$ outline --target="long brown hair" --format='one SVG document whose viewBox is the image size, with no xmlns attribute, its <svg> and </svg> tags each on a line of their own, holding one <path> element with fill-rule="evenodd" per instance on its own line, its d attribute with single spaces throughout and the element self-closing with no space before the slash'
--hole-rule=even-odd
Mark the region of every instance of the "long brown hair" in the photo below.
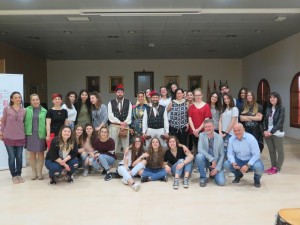
<svg viewBox="0 0 300 225">
<path fill-rule="evenodd" d="M 87 123 L 84 128 L 83 133 L 81 136 L 82 136 L 82 142 L 84 145 L 87 140 L 88 136 L 86 132 L 86 128 L 89 126 L 93 128 L 93 131 L 91 135 L 90 142 L 91 146 L 93 146 L 95 138 L 96 140 L 97 138 L 97 132 L 96 132 L 94 127 L 91 123 Z"/>
<path fill-rule="evenodd" d="M 149 157 L 147 159 L 147 167 L 153 168 L 151 167 L 158 165 L 162 167 L 163 166 L 164 158 L 164 151 L 158 138 L 153 138 L 152 137 L 148 151 L 149 155 Z M 154 139 L 155 139 L 159 142 L 158 153 L 158 163 L 155 165 L 153 161 L 154 150 L 152 146 L 152 143 Z"/>
<path fill-rule="evenodd" d="M 133 139 L 131 150 L 131 161 L 132 163 L 143 154 L 143 144 L 142 140 L 140 136 L 135 136 Z M 136 138 L 137 140 L 138 138 L 141 144 L 139 149 L 135 147 Z"/>
<path fill-rule="evenodd" d="M 95 91 L 91 93 L 90 94 L 91 97 L 92 95 L 96 97 L 97 101 L 95 105 L 91 104 L 92 110 L 96 110 L 100 108 L 102 104 L 102 100 L 99 93 Z"/>
<path fill-rule="evenodd" d="M 79 148 L 81 148 L 83 144 L 83 132 L 79 137 L 77 141 L 76 137 L 76 131 L 78 127 L 81 127 L 84 133 L 84 126 L 83 126 L 79 124 L 77 124 L 74 128 L 73 132 L 72 133 L 74 140 L 75 140 L 78 147 Z"/>
<path fill-rule="evenodd" d="M 252 102 L 250 102 L 247 100 L 244 101 L 244 108 L 242 114 L 245 114 L 249 112 L 250 111 L 250 107 L 253 106 L 252 113 L 254 115 L 256 115 L 258 112 L 258 105 L 256 101 L 256 99 L 254 95 L 254 92 L 252 91 L 247 91 L 246 96 L 246 100 L 247 98 L 247 96 L 249 92 L 252 96 Z"/>
<path fill-rule="evenodd" d="M 59 148 L 63 151 L 67 152 L 68 154 L 72 149 L 73 151 L 75 141 L 74 140 L 72 136 L 72 132 L 71 133 L 71 135 L 66 142 L 66 143 L 63 141 L 62 132 L 64 129 L 70 129 L 71 132 L 72 131 L 71 129 L 69 126 L 65 125 L 63 125 L 60 130 L 58 135 L 59 139 Z"/>
</svg>

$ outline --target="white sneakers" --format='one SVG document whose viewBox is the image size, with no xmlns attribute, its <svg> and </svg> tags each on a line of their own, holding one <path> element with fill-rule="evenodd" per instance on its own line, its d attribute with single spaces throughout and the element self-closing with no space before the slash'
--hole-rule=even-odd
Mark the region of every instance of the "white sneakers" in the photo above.
<svg viewBox="0 0 300 225">
<path fill-rule="evenodd" d="M 135 191 L 139 191 L 140 189 L 141 184 L 137 182 L 135 182 L 132 186 L 132 187 Z"/>
</svg>

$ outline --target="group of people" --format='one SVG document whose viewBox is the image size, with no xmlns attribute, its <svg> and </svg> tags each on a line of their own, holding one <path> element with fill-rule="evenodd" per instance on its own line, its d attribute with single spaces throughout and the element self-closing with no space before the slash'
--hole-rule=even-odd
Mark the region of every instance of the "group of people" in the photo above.
<svg viewBox="0 0 300 225">
<path fill-rule="evenodd" d="M 213 91 L 204 103 L 202 90 L 198 88 L 193 91 L 185 91 L 172 83 L 170 92 L 165 86 L 160 87 L 159 93 L 153 90 L 140 91 L 137 95 L 137 100 L 134 105 L 124 97 L 124 88 L 120 83 L 115 90 L 116 98 L 110 101 L 107 105 L 103 104 L 99 93 L 81 90 L 78 96 L 73 90 L 67 93 L 64 103 L 62 97 L 58 92 L 52 95 L 53 107 L 47 110 L 41 106 L 39 96 L 35 94 L 30 95 L 30 106 L 23 108 L 21 95 L 18 91 L 11 94 L 9 106 L 4 108 L 0 131 L 0 140 L 4 141 L 8 154 L 9 167 L 13 183 L 23 183 L 22 172 L 22 152 L 25 145 L 30 154 L 30 163 L 32 170 L 32 180 L 43 179 L 42 171 L 44 163 L 48 170 L 51 184 L 56 184 L 58 175 L 64 174 L 68 182 L 73 182 L 73 174 L 80 166 L 84 169 L 83 176 L 88 176 L 92 169 L 97 170 L 101 169 L 106 181 L 118 176 L 122 177 L 122 182 L 137 191 L 140 189 L 140 183 L 135 181 L 136 177 L 140 175 L 142 183 L 159 180 L 168 181 L 168 174 L 174 174 L 173 189 L 179 189 L 179 179 L 183 177 L 183 187 L 188 188 L 193 165 L 197 166 L 200 174 L 199 183 L 201 187 L 205 187 L 208 181 L 207 174 L 220 186 L 225 185 L 224 169 L 233 173 L 235 177 L 232 183 L 239 183 L 245 172 L 254 170 L 254 187 L 261 187 L 260 179 L 263 173 L 274 174 L 280 172 L 284 160 L 283 139 L 284 108 L 279 94 L 275 92 L 270 93 L 268 104 L 265 110 L 257 103 L 253 92 L 241 87 L 237 100 L 232 97 L 227 84 L 220 84 L 220 92 Z M 271 160 L 271 167 L 265 171 L 260 156 L 263 149 L 263 136 L 268 146 Z M 116 172 L 111 172 L 121 150 L 125 154 L 117 166 Z M 48 149 L 45 160 L 44 152 Z"/>
</svg>

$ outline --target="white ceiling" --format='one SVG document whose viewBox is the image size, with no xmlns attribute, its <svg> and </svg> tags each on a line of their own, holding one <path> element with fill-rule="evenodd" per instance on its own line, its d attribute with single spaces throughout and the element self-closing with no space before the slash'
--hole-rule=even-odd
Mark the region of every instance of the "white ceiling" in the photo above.
<svg viewBox="0 0 300 225">
<path fill-rule="evenodd" d="M 157 59 L 192 58 L 241 58 L 270 45 L 300 31 L 300 0 L 294 0 L 194 0 L 71 0 L 0 0 L 0 41 L 16 47 L 46 59 Z M 99 13 L 116 12 L 160 12 L 183 12 L 181 16 L 154 15 L 150 16 L 100 16 Z M 88 11 L 98 12 L 98 15 L 88 15 L 90 22 L 69 22 L 66 17 L 84 17 L 81 13 Z M 288 18 L 282 22 L 275 22 L 274 19 L 280 15 Z M 184 14 L 192 11 L 200 14 Z M 130 31 L 136 32 L 131 35 Z"/>
</svg>

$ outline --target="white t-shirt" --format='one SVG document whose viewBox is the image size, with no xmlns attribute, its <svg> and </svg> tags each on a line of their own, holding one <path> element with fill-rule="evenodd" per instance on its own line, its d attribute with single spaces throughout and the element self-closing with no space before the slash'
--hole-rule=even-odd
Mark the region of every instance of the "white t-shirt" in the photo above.
<svg viewBox="0 0 300 225">
<path fill-rule="evenodd" d="M 227 109 L 221 114 L 222 124 L 222 131 L 226 132 L 226 131 L 230 124 L 233 117 L 237 117 L 236 118 L 239 116 L 239 112 L 237 107 L 234 107 L 229 110 Z M 230 129 L 232 130 L 228 133 L 231 135 L 233 135 L 233 129 Z M 238 120 L 235 121 L 238 122 Z"/>
<path fill-rule="evenodd" d="M 167 107 L 171 101 L 171 98 L 163 99 L 161 98 L 159 101 L 159 105 L 161 105 L 165 107 Z"/>
<path fill-rule="evenodd" d="M 65 105 L 67 104 L 63 104 L 62 107 L 62 109 L 66 109 L 68 113 L 68 120 L 75 122 L 77 114 L 77 112 L 73 104 L 73 108 L 71 109 L 70 109 Z"/>
</svg>

